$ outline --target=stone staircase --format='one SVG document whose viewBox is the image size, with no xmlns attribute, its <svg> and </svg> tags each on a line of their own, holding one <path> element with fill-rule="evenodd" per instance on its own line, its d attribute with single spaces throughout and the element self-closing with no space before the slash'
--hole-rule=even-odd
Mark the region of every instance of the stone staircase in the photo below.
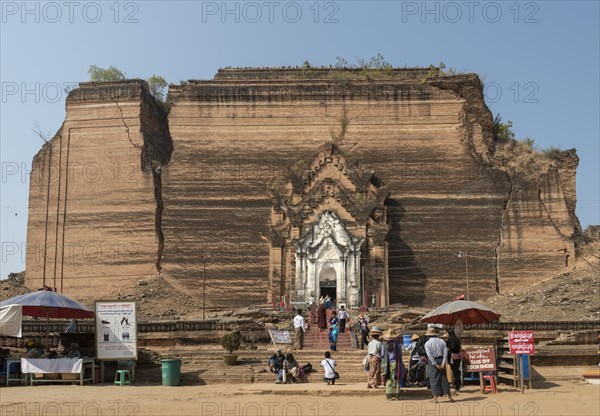
<svg viewBox="0 0 600 416">
<path fill-rule="evenodd" d="M 179 347 L 168 349 L 159 349 L 147 348 L 147 350 L 158 353 L 161 359 L 177 358 L 182 360 L 181 377 L 181 383 L 185 385 L 195 385 L 229 383 L 275 383 L 276 376 L 268 371 L 268 360 L 272 353 L 272 349 L 262 348 L 255 350 L 238 351 L 238 363 L 234 366 L 225 366 L 223 359 L 224 351 L 219 347 L 203 347 Z M 337 362 L 337 371 L 341 374 L 340 384 L 366 382 L 367 375 L 362 366 L 362 360 L 367 352 L 360 350 L 354 349 L 333 352 L 332 356 Z M 324 357 L 324 352 L 329 349 L 304 349 L 300 351 L 285 351 L 283 353 L 292 352 L 297 360 L 301 365 L 311 363 L 314 371 L 306 376 L 306 382 L 321 382 L 324 373 L 320 365 Z M 161 384 L 161 369 L 158 363 L 147 363 L 139 365 L 136 372 L 137 384 Z"/>
<path fill-rule="evenodd" d="M 191 385 L 230 383 L 275 383 L 276 376 L 268 371 L 268 360 L 275 348 L 261 347 L 255 350 L 245 350 L 238 352 L 238 363 L 234 366 L 225 366 L 223 359 L 224 352 L 220 347 L 212 345 L 202 345 L 202 346 L 146 347 L 147 351 L 156 353 L 161 359 L 139 365 L 137 371 L 137 379 L 139 383 L 161 384 L 161 370 L 158 360 L 176 358 L 182 360 L 181 379 L 182 384 Z M 327 330 L 322 331 L 318 328 L 315 315 L 311 314 L 306 320 L 309 326 L 305 333 L 303 350 L 292 351 L 290 346 L 281 348 L 285 354 L 289 352 L 293 353 L 296 359 L 301 365 L 311 363 L 314 371 L 306 376 L 306 382 L 322 382 L 324 372 L 320 365 L 326 351 L 331 350 Z M 338 334 L 337 351 L 332 352 L 332 358 L 336 360 L 337 366 L 336 370 L 341 374 L 341 383 L 353 383 L 366 382 L 367 375 L 362 365 L 362 360 L 367 352 L 352 347 L 352 331 L 348 326 L 345 332 Z M 327 319 L 331 318 L 332 308 L 327 312 Z"/>
<path fill-rule="evenodd" d="M 318 328 L 316 314 L 316 310 L 311 312 L 310 316 L 306 319 L 309 325 L 304 338 L 304 349 L 320 349 L 324 351 L 329 350 L 330 346 L 328 335 L 329 333 L 327 329 L 322 331 Z M 352 331 L 347 322 L 345 332 L 338 332 L 337 350 L 340 351 L 348 350 L 352 349 Z M 329 309 L 327 312 L 327 322 L 331 318 L 332 312 L 336 309 Z"/>
</svg>

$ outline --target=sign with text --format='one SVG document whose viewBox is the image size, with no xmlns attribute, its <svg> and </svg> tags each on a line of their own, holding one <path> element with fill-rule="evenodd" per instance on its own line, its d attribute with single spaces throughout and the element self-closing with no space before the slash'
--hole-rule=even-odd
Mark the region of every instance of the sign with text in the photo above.
<svg viewBox="0 0 600 416">
<path fill-rule="evenodd" d="M 279 330 L 269 329 L 269 331 L 272 341 L 275 345 L 280 344 L 292 344 L 292 337 L 291 339 L 290 331 L 286 330 Z"/>
<path fill-rule="evenodd" d="M 508 331 L 508 337 L 510 352 L 510 354 L 516 355 L 517 354 L 532 354 L 535 352 L 534 339 L 534 331 Z"/>
<path fill-rule="evenodd" d="M 495 351 L 492 346 L 472 346 L 464 348 L 467 363 L 465 371 L 469 372 L 496 371 L 496 362 Z"/>
<path fill-rule="evenodd" d="M 127 301 L 99 301 L 95 303 L 96 321 L 96 344 L 97 358 L 101 360 L 121 360 L 132 359 L 137 360 L 137 333 L 136 310 L 136 303 Z"/>
</svg>

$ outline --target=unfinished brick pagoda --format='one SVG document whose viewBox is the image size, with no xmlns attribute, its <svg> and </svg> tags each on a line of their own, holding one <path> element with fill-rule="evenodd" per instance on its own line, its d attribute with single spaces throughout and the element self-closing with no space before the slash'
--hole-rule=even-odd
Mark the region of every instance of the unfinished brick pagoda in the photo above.
<svg viewBox="0 0 600 416">
<path fill-rule="evenodd" d="M 449 76 L 427 69 L 398 69 L 368 73 L 358 70 L 318 69 L 220 69 L 214 79 L 170 86 L 168 115 L 153 99 L 144 80 L 82 84 L 68 95 L 65 121 L 55 137 L 34 157 L 30 188 L 26 285 L 32 289 L 52 284 L 71 296 L 107 295 L 160 274 L 177 289 L 201 299 L 205 287 L 208 307 L 268 304 L 287 292 L 299 303 L 311 295 L 329 294 L 348 305 L 400 303 L 431 306 L 466 291 L 467 273 L 471 299 L 483 298 L 540 279 L 545 273 L 570 268 L 569 256 L 575 256 L 574 238 L 581 232 L 575 213 L 575 176 L 578 159 L 574 150 L 564 152 L 540 169 L 520 169 L 498 156 L 492 115 L 484 103 L 481 80 L 474 74 Z"/>
</svg>

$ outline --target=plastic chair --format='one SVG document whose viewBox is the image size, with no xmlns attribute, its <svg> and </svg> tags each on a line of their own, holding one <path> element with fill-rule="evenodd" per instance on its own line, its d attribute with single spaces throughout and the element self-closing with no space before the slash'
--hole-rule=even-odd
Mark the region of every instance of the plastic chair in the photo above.
<svg viewBox="0 0 600 416">
<path fill-rule="evenodd" d="M 492 392 L 493 394 L 497 393 L 496 386 L 495 377 L 492 375 L 484 375 L 483 377 L 484 389 L 484 393 L 487 392 Z M 489 386 L 487 383 L 488 379 L 489 381 Z"/>
<path fill-rule="evenodd" d="M 6 381 L 6 385 L 9 385 L 9 382 L 10 374 L 18 374 L 20 370 L 20 363 L 16 362 L 12 362 L 8 368 L 7 367 L 7 361 L 3 362 L 2 370 L 0 371 L 0 375 L 4 375 Z"/>
<path fill-rule="evenodd" d="M 131 385 L 131 381 L 130 372 L 129 370 L 117 370 L 115 374 L 115 378 L 114 385 L 124 386 L 125 385 Z"/>
</svg>

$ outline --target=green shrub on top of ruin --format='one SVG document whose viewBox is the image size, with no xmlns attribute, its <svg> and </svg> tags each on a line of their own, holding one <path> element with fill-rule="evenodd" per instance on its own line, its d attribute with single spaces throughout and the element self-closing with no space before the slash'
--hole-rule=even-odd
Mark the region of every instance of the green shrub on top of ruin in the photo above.
<svg viewBox="0 0 600 416">
<path fill-rule="evenodd" d="M 90 65 L 88 68 L 88 73 L 92 82 L 115 81 L 120 81 L 128 78 L 124 72 L 112 65 L 107 68 L 103 68 L 95 65 Z M 168 112 L 169 108 L 169 104 L 167 103 L 166 96 L 168 84 L 164 77 L 154 74 L 147 81 L 150 93 L 155 99 L 159 105 L 164 111 Z"/>
<path fill-rule="evenodd" d="M 88 73 L 90 76 L 90 81 L 95 82 L 125 80 L 126 76 L 124 72 L 112 65 L 106 68 L 99 67 L 95 65 L 90 65 L 88 69 Z"/>
<path fill-rule="evenodd" d="M 512 128 L 513 123 L 510 120 L 505 123 L 502 123 L 502 119 L 499 113 L 495 117 L 493 123 L 493 131 L 494 139 L 501 142 L 507 142 L 515 140 L 515 134 Z"/>
<path fill-rule="evenodd" d="M 512 121 L 502 122 L 501 116 L 497 114 L 494 119 L 493 126 L 493 131 L 494 139 L 497 143 L 494 153 L 496 157 L 507 169 L 523 174 L 527 177 L 535 178 L 541 173 L 546 172 L 553 162 L 559 158 L 562 152 L 560 148 L 552 146 L 547 149 L 540 149 L 535 143 L 534 139 L 527 137 L 523 139 L 516 139 Z"/>
<path fill-rule="evenodd" d="M 369 59 L 361 58 L 357 58 L 357 64 L 351 64 L 347 59 L 337 56 L 334 68 L 341 71 L 332 71 L 331 78 L 335 80 L 337 84 L 343 87 L 348 87 L 351 77 L 349 73 L 342 70 L 351 69 L 361 69 L 360 73 L 363 78 L 370 81 L 383 75 L 387 75 L 392 72 L 393 66 L 388 62 L 387 62 L 382 54 L 379 53 Z"/>
<path fill-rule="evenodd" d="M 554 146 L 549 147 L 541 150 L 542 155 L 543 155 L 549 159 L 554 160 L 559 158 L 563 150 L 558 147 Z"/>
</svg>

